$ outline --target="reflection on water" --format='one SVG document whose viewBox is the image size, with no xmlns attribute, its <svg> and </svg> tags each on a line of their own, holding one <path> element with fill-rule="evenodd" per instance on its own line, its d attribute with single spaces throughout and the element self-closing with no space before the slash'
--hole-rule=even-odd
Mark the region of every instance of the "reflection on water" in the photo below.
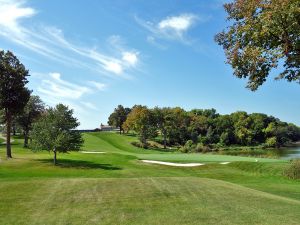
<svg viewBox="0 0 300 225">
<path fill-rule="evenodd" d="M 279 154 L 281 159 L 291 159 L 300 158 L 300 145 L 297 146 L 284 148 L 283 148 L 279 150 Z"/>
</svg>

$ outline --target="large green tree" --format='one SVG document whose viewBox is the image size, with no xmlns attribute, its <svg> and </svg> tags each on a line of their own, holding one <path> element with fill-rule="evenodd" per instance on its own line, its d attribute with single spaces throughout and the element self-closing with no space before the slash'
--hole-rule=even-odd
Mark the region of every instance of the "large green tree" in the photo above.
<svg viewBox="0 0 300 225">
<path fill-rule="evenodd" d="M 231 25 L 224 31 L 216 35 L 215 39 L 224 48 L 227 58 L 227 62 L 234 68 L 234 74 L 239 78 L 248 78 L 248 83 L 247 87 L 254 91 L 265 82 L 272 69 L 277 68 L 282 61 L 281 71 L 278 74 L 277 79 L 285 78 L 289 81 L 295 81 L 300 82 L 300 0 L 234 0 L 233 2 L 225 4 L 224 7 L 228 15 L 228 19 Z"/>
<path fill-rule="evenodd" d="M 11 147 L 10 138 L 11 140 L 11 133 L 12 121 L 15 116 L 22 111 L 29 99 L 30 95 L 30 91 L 25 86 L 28 82 L 27 78 L 28 76 L 28 70 L 25 69 L 25 67 L 12 52 L 8 51 L 0 51 L 0 107 L 4 112 L 4 120 L 6 124 L 6 152 L 7 158 L 12 158 Z"/>
<path fill-rule="evenodd" d="M 23 131 L 24 137 L 24 146 L 25 148 L 28 147 L 28 143 L 29 133 L 31 131 L 33 122 L 35 122 L 41 115 L 45 110 L 45 105 L 39 96 L 33 96 L 35 95 L 31 96 L 29 100 L 24 108 L 23 112 L 17 117 L 17 122 L 21 127 Z"/>
<path fill-rule="evenodd" d="M 114 126 L 119 128 L 120 135 L 121 134 L 123 130 L 124 133 L 123 127 L 123 123 L 127 120 L 126 119 L 131 110 L 130 108 L 124 108 L 122 105 L 118 105 L 117 108 L 115 108 L 113 113 L 109 116 L 108 123 L 109 125 Z"/>
<path fill-rule="evenodd" d="M 220 145 L 225 146 L 236 145 L 247 146 L 264 145 L 267 147 L 280 147 L 292 142 L 296 142 L 300 140 L 300 128 L 293 124 L 283 122 L 276 118 L 260 113 L 255 113 L 249 114 L 242 111 L 238 111 L 228 115 L 221 115 L 217 113 L 215 109 L 194 109 L 190 111 L 186 111 L 179 107 L 171 108 L 167 107 L 163 108 L 155 107 L 153 110 L 141 105 L 135 105 L 132 110 L 123 126 L 124 130 L 134 130 L 139 134 L 140 140 L 145 146 L 149 138 L 154 137 L 158 134 L 162 135 L 164 147 L 172 145 L 186 145 L 186 147 L 197 144 L 204 145 Z"/>
<path fill-rule="evenodd" d="M 165 107 L 163 108 L 155 107 L 153 110 L 154 117 L 157 128 L 160 132 L 163 138 L 163 142 L 164 148 L 165 150 L 167 146 L 167 131 L 169 125 L 170 127 L 171 120 L 171 116 L 170 118 L 171 112 L 171 108 Z"/>
<path fill-rule="evenodd" d="M 139 138 L 144 148 L 147 146 L 147 140 L 156 136 L 157 134 L 157 127 L 155 123 L 155 117 L 153 111 L 149 110 L 146 106 L 135 106 L 129 114 L 125 123 L 124 122 L 124 127 L 128 130 L 132 130 L 138 133 L 139 134 Z"/>
<path fill-rule="evenodd" d="M 31 146 L 33 150 L 43 150 L 52 151 L 54 155 L 54 163 L 56 166 L 57 160 L 57 152 L 65 153 L 69 151 L 78 151 L 83 144 L 83 140 L 80 132 L 74 129 L 79 126 L 79 122 L 77 120 L 73 115 L 73 110 L 62 104 L 58 104 L 55 108 L 49 108 L 33 126 L 31 134 L 32 142 Z"/>
<path fill-rule="evenodd" d="M 168 125 L 166 128 L 167 132 L 167 136 L 169 140 L 170 143 L 183 145 L 186 141 L 190 139 L 190 132 L 189 134 L 188 129 L 190 122 L 190 117 L 188 113 L 183 109 L 179 107 L 174 107 L 176 108 L 172 108 L 168 116 Z"/>
</svg>

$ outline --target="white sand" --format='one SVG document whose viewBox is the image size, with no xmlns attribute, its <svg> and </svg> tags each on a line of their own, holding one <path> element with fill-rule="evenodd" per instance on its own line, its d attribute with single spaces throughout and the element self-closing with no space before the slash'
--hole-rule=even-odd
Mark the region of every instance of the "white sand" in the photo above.
<svg viewBox="0 0 300 225">
<path fill-rule="evenodd" d="M 229 162 L 222 162 L 219 164 L 225 165 L 231 163 Z"/>
<path fill-rule="evenodd" d="M 147 160 L 142 160 L 143 162 L 148 163 L 155 164 L 166 165 L 170 166 L 183 167 L 193 167 L 205 165 L 206 164 L 198 163 L 177 163 L 165 162 L 161 161 Z"/>
<path fill-rule="evenodd" d="M 80 151 L 80 153 L 91 154 L 102 154 L 106 152 L 102 152 L 90 151 Z"/>
</svg>

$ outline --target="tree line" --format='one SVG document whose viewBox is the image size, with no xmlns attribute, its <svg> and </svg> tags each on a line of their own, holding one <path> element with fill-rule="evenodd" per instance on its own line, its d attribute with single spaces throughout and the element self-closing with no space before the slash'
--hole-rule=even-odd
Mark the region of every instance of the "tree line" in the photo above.
<svg viewBox="0 0 300 225">
<path fill-rule="evenodd" d="M 243 111 L 238 111 L 225 116 L 217 113 L 215 109 L 195 109 L 187 111 L 179 107 L 169 108 L 171 107 L 162 107 L 149 108 L 146 106 L 136 105 L 131 108 L 125 108 L 119 105 L 109 117 L 109 124 L 117 126 L 124 132 L 128 132 L 132 131 L 138 134 L 141 143 L 143 147 L 147 147 L 147 140 L 159 137 L 164 147 L 178 145 L 182 146 L 192 144 L 199 144 L 203 146 L 215 145 L 222 146 L 229 146 L 233 145 L 246 146 L 252 146 L 263 145 L 267 147 L 274 147 L 278 148 L 292 142 L 300 141 L 300 128 L 292 123 L 283 122 L 277 118 L 261 113 L 253 113 L 249 114 Z"/>
<path fill-rule="evenodd" d="M 79 123 L 73 115 L 73 110 L 62 104 L 59 104 L 54 107 L 46 107 L 40 97 L 32 94 L 32 92 L 26 86 L 28 82 L 29 71 L 25 67 L 12 52 L 8 51 L 6 52 L 2 50 L 0 53 L 0 106 L 1 124 L 5 124 L 6 142 L 6 152 L 7 158 L 12 158 L 11 141 L 11 132 L 14 130 L 19 129 L 24 137 L 24 147 L 34 150 L 43 150 L 52 151 L 54 156 L 54 164 L 56 164 L 56 158 L 57 152 L 66 152 L 72 150 L 79 150 L 83 142 L 81 135 L 75 128 L 79 126 Z"/>
</svg>

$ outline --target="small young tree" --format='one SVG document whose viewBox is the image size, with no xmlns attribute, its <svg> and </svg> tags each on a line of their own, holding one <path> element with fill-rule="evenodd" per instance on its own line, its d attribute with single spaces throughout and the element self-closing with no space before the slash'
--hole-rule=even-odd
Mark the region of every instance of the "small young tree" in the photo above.
<svg viewBox="0 0 300 225">
<path fill-rule="evenodd" d="M 28 101 L 30 96 L 30 92 L 25 86 L 28 82 L 27 78 L 28 72 L 13 53 L 9 51 L 5 52 L 0 50 L 0 110 L 4 110 L 4 121 L 6 124 L 6 148 L 7 158 L 12 158 L 10 139 L 11 130 L 13 117 L 22 111 L 24 107 Z"/>
<path fill-rule="evenodd" d="M 23 131 L 24 137 L 24 147 L 26 148 L 28 147 L 28 143 L 29 133 L 30 132 L 32 128 L 33 122 L 37 120 L 45 110 L 45 105 L 39 96 L 31 96 L 23 111 L 17 118 L 17 122 L 21 127 Z"/>
<path fill-rule="evenodd" d="M 83 144 L 83 140 L 80 132 L 73 129 L 79 126 L 79 123 L 75 117 L 73 117 L 73 110 L 62 104 L 58 104 L 55 108 L 49 108 L 33 126 L 33 129 L 31 134 L 32 142 L 31 146 L 33 150 L 43 150 L 52 151 L 54 155 L 54 166 L 57 162 L 57 152 L 65 153 L 69 151 L 78 151 Z"/>
</svg>

